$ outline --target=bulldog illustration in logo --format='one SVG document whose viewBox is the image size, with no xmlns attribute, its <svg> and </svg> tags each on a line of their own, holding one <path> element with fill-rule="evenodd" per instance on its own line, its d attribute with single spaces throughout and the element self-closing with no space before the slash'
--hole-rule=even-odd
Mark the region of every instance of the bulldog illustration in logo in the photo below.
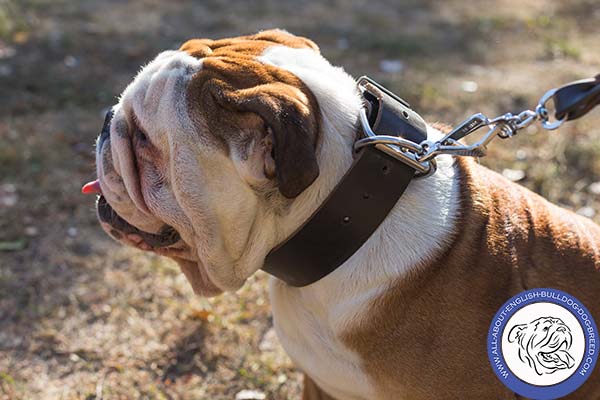
<svg viewBox="0 0 600 400">
<path fill-rule="evenodd" d="M 572 344 L 572 336 L 570 328 L 559 318 L 549 317 L 540 317 L 526 324 L 519 324 L 511 328 L 508 339 L 509 343 L 514 343 L 519 346 L 519 356 L 520 360 L 534 370 L 538 375 L 551 374 L 558 370 L 569 369 L 575 367 L 575 361 L 569 352 Z"/>
</svg>

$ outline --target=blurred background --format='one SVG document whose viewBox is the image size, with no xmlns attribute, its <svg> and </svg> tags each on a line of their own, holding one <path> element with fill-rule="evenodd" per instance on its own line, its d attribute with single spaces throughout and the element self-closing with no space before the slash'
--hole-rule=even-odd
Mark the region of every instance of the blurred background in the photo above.
<svg viewBox="0 0 600 400">
<path fill-rule="evenodd" d="M 369 74 L 409 101 L 427 120 L 456 124 L 477 111 L 492 116 L 533 106 L 548 88 L 600 73 L 600 0 L 402 1 L 333 0 L 317 2 L 294 0 L 121 1 L 113 0 L 0 0 L 0 399 L 236 399 L 298 399 L 300 376 L 279 346 L 272 328 L 264 274 L 258 273 L 240 292 L 209 300 L 196 298 L 175 265 L 166 260 L 117 245 L 102 233 L 93 213 L 93 198 L 79 195 L 81 184 L 94 178 L 93 143 L 103 121 L 103 114 L 143 64 L 163 50 L 176 48 L 188 38 L 236 36 L 278 26 L 317 41 L 325 57 L 355 76 Z M 482 163 L 560 204 L 600 222 L 600 112 L 600 108 L 587 117 L 565 125 L 556 133 L 531 128 L 509 141 L 496 140 Z"/>
</svg>

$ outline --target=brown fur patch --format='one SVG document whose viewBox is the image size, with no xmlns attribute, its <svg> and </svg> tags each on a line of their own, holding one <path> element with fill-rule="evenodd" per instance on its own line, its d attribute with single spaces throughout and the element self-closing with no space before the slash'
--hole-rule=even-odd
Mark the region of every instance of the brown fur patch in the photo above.
<svg viewBox="0 0 600 400">
<path fill-rule="evenodd" d="M 293 74 L 281 68 L 262 63 L 256 58 L 270 46 L 277 45 L 318 50 L 315 44 L 307 39 L 294 36 L 281 31 L 273 30 L 254 35 L 221 40 L 197 39 L 186 42 L 180 49 L 204 60 L 202 68 L 193 78 L 187 94 L 191 117 L 197 116 L 196 124 L 199 130 L 223 143 L 226 150 L 231 144 L 242 150 L 248 149 L 248 141 L 255 139 L 257 135 L 267 135 L 267 127 L 273 131 L 276 172 L 279 189 L 284 196 L 290 198 L 295 197 L 316 179 L 318 172 L 315 151 L 318 140 L 320 115 L 316 98 L 304 83 Z"/>
<path fill-rule="evenodd" d="M 359 329 L 346 333 L 344 342 L 359 354 L 381 399 L 512 399 L 517 398 L 495 376 L 487 357 L 486 337 L 489 326 L 495 313 L 506 300 L 523 290 L 538 287 L 552 287 L 571 293 L 584 303 L 596 319 L 600 318 L 600 272 L 596 271 L 600 264 L 600 228 L 589 220 L 551 204 L 539 196 L 470 160 L 462 159 L 458 161 L 462 191 L 459 229 L 452 244 L 434 262 L 420 266 L 419 271 L 393 284 L 390 289 L 373 304 L 368 317 Z M 567 399 L 600 399 L 600 370 L 596 369 L 586 383 Z"/>
<path fill-rule="evenodd" d="M 193 39 L 186 42 L 182 45 L 180 49 L 197 58 L 228 56 L 239 57 L 242 55 L 250 57 L 255 57 L 261 55 L 266 48 L 275 45 L 282 45 L 293 48 L 310 48 L 318 52 L 319 50 L 318 46 L 309 39 L 293 35 L 284 31 L 276 30 L 268 30 L 252 35 L 221 39 L 217 40 L 205 39 Z"/>
</svg>

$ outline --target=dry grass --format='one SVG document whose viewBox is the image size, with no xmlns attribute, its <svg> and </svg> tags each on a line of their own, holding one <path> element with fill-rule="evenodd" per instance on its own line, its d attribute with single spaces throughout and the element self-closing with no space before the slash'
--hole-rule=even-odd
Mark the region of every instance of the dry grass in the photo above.
<svg viewBox="0 0 600 400">
<path fill-rule="evenodd" d="M 209 300 L 195 298 L 175 266 L 166 260 L 121 247 L 103 235 L 95 221 L 91 199 L 78 195 L 80 184 L 93 176 L 93 142 L 102 121 L 102 114 L 143 63 L 165 48 L 174 48 L 187 38 L 196 36 L 219 37 L 279 26 L 314 39 L 327 57 L 355 75 L 370 74 L 402 95 L 429 120 L 455 123 L 478 110 L 492 115 L 533 105 L 546 88 L 600 72 L 600 12 L 594 0 L 557 1 L 483 2 L 386 1 L 378 2 L 347 1 L 309 2 L 267 0 L 254 2 L 213 0 L 202 2 L 183 1 L 0 0 L 0 399 L 232 399 L 241 389 L 257 389 L 272 399 L 299 398 L 299 376 L 274 339 L 263 273 L 256 276 L 240 292 Z M 600 115 L 599 111 L 554 133 L 531 130 L 508 142 L 494 142 L 490 156 L 481 161 L 499 171 L 510 169 L 524 171 L 522 183 L 554 201 L 600 220 L 595 212 L 599 210 L 600 176 Z M 404 69 L 388 74 L 379 68 L 382 59 L 401 59 Z M 478 83 L 475 93 L 461 90 L 464 80 Z"/>
</svg>

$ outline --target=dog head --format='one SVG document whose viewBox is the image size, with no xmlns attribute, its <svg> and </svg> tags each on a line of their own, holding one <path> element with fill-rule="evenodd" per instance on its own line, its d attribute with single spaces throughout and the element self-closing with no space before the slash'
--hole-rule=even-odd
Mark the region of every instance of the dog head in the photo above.
<svg viewBox="0 0 600 400">
<path fill-rule="evenodd" d="M 550 374 L 558 370 L 572 368 L 575 362 L 573 358 L 569 353 L 572 343 L 572 335 L 569 327 L 560 318 L 546 317 L 541 317 L 527 324 L 519 324 L 510 329 L 508 341 L 519 345 L 519 356 L 522 361 L 527 363 L 539 375 L 546 374 Z"/>
<path fill-rule="evenodd" d="M 208 296 L 239 288 L 249 276 L 261 267 L 268 252 L 289 235 L 313 212 L 352 160 L 351 147 L 360 100 L 353 80 L 340 69 L 332 67 L 319 53 L 317 46 L 309 40 L 276 29 L 249 36 L 219 40 L 197 39 L 186 42 L 178 51 L 165 51 L 143 68 L 122 94 L 97 142 L 98 214 L 104 230 L 114 238 L 126 244 L 171 257 L 178 262 L 196 293 Z"/>
</svg>

